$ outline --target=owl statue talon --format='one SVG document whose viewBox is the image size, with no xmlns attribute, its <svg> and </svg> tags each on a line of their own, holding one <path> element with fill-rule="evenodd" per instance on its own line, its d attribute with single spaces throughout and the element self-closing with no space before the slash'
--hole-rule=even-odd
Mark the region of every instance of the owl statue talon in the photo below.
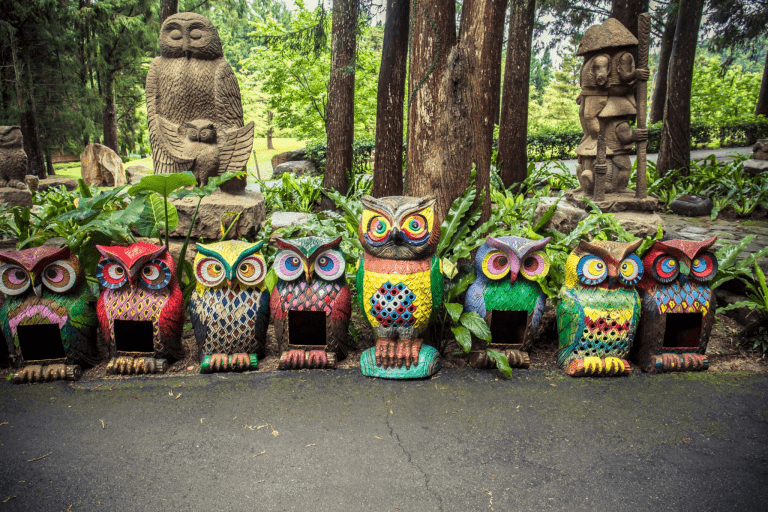
<svg viewBox="0 0 768 512">
<path fill-rule="evenodd" d="M 313 350 L 307 352 L 306 360 L 308 368 L 325 368 L 328 363 L 327 353 L 323 350 Z"/>
<path fill-rule="evenodd" d="M 396 352 L 397 360 L 396 367 L 402 367 L 404 363 L 407 370 L 412 366 L 417 366 L 418 364 L 419 354 L 423 340 L 417 339 L 412 340 L 399 340 L 397 344 L 397 354 Z"/>
<path fill-rule="evenodd" d="M 230 369 L 234 371 L 244 371 L 248 369 L 250 365 L 250 359 L 249 354 L 245 353 L 235 353 L 237 354 L 232 354 L 231 359 Z"/>
<path fill-rule="evenodd" d="M 300 369 L 304 367 L 304 362 L 306 358 L 306 353 L 304 350 L 295 349 L 287 351 L 286 362 L 289 368 L 296 369 Z"/>
<path fill-rule="evenodd" d="M 377 340 L 375 349 L 376 365 L 386 368 L 394 365 L 394 358 L 396 350 L 396 341 L 392 338 L 379 338 Z"/>
</svg>

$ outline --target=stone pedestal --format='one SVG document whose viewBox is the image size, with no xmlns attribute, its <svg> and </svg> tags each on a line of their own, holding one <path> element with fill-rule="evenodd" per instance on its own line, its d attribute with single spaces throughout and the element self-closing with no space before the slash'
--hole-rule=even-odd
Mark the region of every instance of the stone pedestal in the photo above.
<svg viewBox="0 0 768 512">
<path fill-rule="evenodd" d="M 629 211 L 640 212 L 652 212 L 656 210 L 658 206 L 658 201 L 656 198 L 649 196 L 643 199 L 636 199 L 634 194 L 605 194 L 605 199 L 601 201 L 596 201 L 597 206 L 605 213 L 612 213 Z M 581 198 L 585 195 L 580 191 L 570 190 L 566 192 L 566 199 L 573 204 L 581 208 L 588 208 L 587 202 Z"/>
<path fill-rule="evenodd" d="M 27 206 L 32 207 L 32 197 L 31 192 L 27 189 L 21 189 L 10 187 L 0 187 L 0 204 L 4 203 L 8 203 L 13 206 Z"/>
<path fill-rule="evenodd" d="M 640 238 L 647 236 L 654 238 L 660 225 L 664 229 L 664 222 L 658 214 L 651 212 L 642 212 L 627 211 L 623 212 L 618 212 L 614 213 L 615 218 L 627 231 Z"/>
<path fill-rule="evenodd" d="M 236 239 L 240 237 L 253 237 L 257 232 L 261 223 L 265 218 L 265 203 L 264 196 L 258 192 L 244 191 L 238 194 L 230 194 L 218 190 L 203 199 L 191 234 L 191 240 L 195 241 L 201 237 L 208 241 L 214 241 L 220 239 L 222 232 L 222 219 L 228 226 L 234 218 L 226 212 L 241 213 L 237 223 L 229 232 L 227 239 Z M 192 217 L 199 199 L 195 197 L 187 197 L 179 200 L 171 200 L 178 212 L 179 221 L 175 230 L 170 233 L 171 237 L 184 237 L 189 229 Z"/>
<path fill-rule="evenodd" d="M 72 191 L 78 188 L 78 183 L 76 179 L 56 176 L 49 176 L 44 179 L 39 181 L 38 190 L 44 191 L 50 188 L 57 188 L 60 186 L 64 186 L 67 191 Z"/>
</svg>

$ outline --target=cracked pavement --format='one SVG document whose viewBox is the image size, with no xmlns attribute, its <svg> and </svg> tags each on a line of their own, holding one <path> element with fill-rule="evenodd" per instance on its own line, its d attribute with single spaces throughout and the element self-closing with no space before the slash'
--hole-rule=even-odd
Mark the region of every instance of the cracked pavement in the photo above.
<svg viewBox="0 0 768 512">
<path fill-rule="evenodd" d="M 7 510 L 148 510 L 398 510 L 405 511 L 657 509 L 688 510 L 765 510 L 763 494 L 768 487 L 768 376 L 746 374 L 633 375 L 614 379 L 573 379 L 554 372 L 515 370 L 511 381 L 498 380 L 495 372 L 443 369 L 431 381 L 392 381 L 365 378 L 355 370 L 285 372 L 156 377 L 25 385 L 0 384 L 0 511 Z"/>
</svg>

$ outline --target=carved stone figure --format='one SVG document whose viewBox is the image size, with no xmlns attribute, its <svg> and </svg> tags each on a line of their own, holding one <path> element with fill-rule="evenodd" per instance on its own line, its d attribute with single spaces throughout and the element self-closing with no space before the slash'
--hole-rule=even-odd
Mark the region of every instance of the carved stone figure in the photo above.
<svg viewBox="0 0 768 512">
<path fill-rule="evenodd" d="M 642 315 L 631 357 L 645 372 L 656 373 L 708 370 L 709 362 L 705 354 L 715 316 L 716 298 L 708 283 L 716 277 L 718 266 L 717 257 L 709 250 L 718 238 L 714 237 L 700 242 L 682 240 L 656 241 L 642 258 L 646 271 L 638 285 L 642 302 Z"/>
<path fill-rule="evenodd" d="M 21 130 L 19 126 L 0 126 L 0 187 L 11 187 L 23 190 L 28 190 L 24 182 L 27 171 L 27 156 L 23 148 L 23 138 Z"/>
<path fill-rule="evenodd" d="M 44 246 L 22 250 L 0 253 L 0 289 L 5 295 L 5 300 L 0 309 L 0 322 L 13 365 L 21 369 L 13 374 L 12 382 L 17 383 L 57 380 L 78 380 L 82 374 L 81 365 L 91 366 L 97 362 L 96 339 L 97 318 L 94 306 L 96 299 L 89 290 L 79 259 L 66 247 L 60 248 Z"/>
<path fill-rule="evenodd" d="M 357 276 L 358 303 L 362 313 L 377 335 L 376 346 L 362 353 L 360 362 L 363 374 L 368 376 L 398 379 L 416 378 L 430 376 L 440 368 L 441 360 L 439 353 L 430 345 L 423 345 L 422 335 L 443 301 L 443 280 L 439 259 L 435 254 L 440 235 L 440 223 L 435 214 L 434 207 L 436 199 L 432 196 L 421 198 L 400 196 L 377 199 L 370 196 L 362 196 L 363 211 L 359 231 L 359 238 L 365 253 L 359 260 Z"/>
<path fill-rule="evenodd" d="M 146 83 L 147 105 L 150 139 L 156 173 L 178 172 L 193 169 L 206 176 L 232 169 L 249 155 L 253 140 L 253 123 L 249 123 L 250 128 L 243 130 L 243 115 L 239 87 L 232 69 L 223 56 L 222 45 L 217 30 L 207 18 L 195 13 L 178 13 L 167 18 L 161 28 L 159 39 L 161 56 L 155 58 L 150 65 Z M 245 179 L 228 181 L 222 188 L 229 192 L 242 191 L 245 186 Z M 199 140 L 200 134 L 210 123 L 213 139 Z M 218 168 L 214 163 L 213 150 L 200 145 L 217 145 Z"/>
<path fill-rule="evenodd" d="M 604 241 L 590 242 L 582 241 L 566 260 L 564 285 L 559 294 L 560 300 L 557 311 L 557 320 L 559 335 L 558 365 L 572 376 L 604 376 L 627 375 L 630 371 L 629 363 L 625 360 L 632 344 L 640 317 L 640 302 L 638 292 L 634 289 L 643 277 L 643 265 L 641 260 L 634 252 L 640 245 L 642 240 L 630 243 Z"/>
<path fill-rule="evenodd" d="M 637 69 L 631 51 L 639 42 L 617 19 L 609 18 L 603 24 L 590 27 L 586 32 L 576 54 L 585 58 L 580 77 L 581 92 L 578 98 L 580 122 L 585 134 L 576 151 L 579 157 L 577 173 L 581 187 L 576 191 L 584 195 L 592 196 L 595 186 L 594 166 L 598 151 L 598 135 L 603 134 L 605 141 L 606 170 L 605 193 L 631 193 L 627 188 L 631 169 L 629 154 L 635 142 L 647 140 L 647 129 L 632 130 L 628 123 L 637 113 L 634 86 L 638 80 L 647 81 L 649 74 L 647 69 Z"/>
</svg>

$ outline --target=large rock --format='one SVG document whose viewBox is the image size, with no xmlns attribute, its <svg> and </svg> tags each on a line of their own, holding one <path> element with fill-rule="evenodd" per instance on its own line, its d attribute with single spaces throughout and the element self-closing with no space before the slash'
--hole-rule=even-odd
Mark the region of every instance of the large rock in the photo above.
<svg viewBox="0 0 768 512">
<path fill-rule="evenodd" d="M 758 160 L 768 161 L 768 138 L 762 138 L 764 139 L 759 139 L 753 147 L 753 159 Z"/>
<path fill-rule="evenodd" d="M 754 176 L 768 171 L 768 160 L 751 159 L 743 161 L 743 168 L 744 172 Z"/>
<path fill-rule="evenodd" d="M 668 205 L 671 211 L 679 215 L 691 217 L 710 216 L 713 208 L 713 202 L 709 197 L 689 195 L 686 194 L 677 198 Z"/>
<path fill-rule="evenodd" d="M 658 206 L 658 201 L 656 198 L 649 196 L 643 199 L 636 199 L 633 194 L 612 194 L 606 193 L 604 201 L 595 201 L 596 205 L 605 213 L 641 211 L 652 212 L 656 210 Z M 566 199 L 570 202 L 578 207 L 587 208 L 588 204 L 582 197 L 584 193 L 573 190 L 566 191 Z"/>
<path fill-rule="evenodd" d="M 664 228 L 664 223 L 660 216 L 656 213 L 638 212 L 633 212 L 625 211 L 613 213 L 616 219 L 627 231 L 640 238 L 648 236 L 655 237 L 659 227 Z"/>
<path fill-rule="evenodd" d="M 275 169 L 281 164 L 285 162 L 291 161 L 306 160 L 306 148 L 302 148 L 294 151 L 290 151 L 274 155 L 271 160 L 272 168 Z"/>
<path fill-rule="evenodd" d="M 38 190 L 44 191 L 50 188 L 57 188 L 63 185 L 67 191 L 72 191 L 78 188 L 78 183 L 76 179 L 56 176 L 47 176 L 44 180 L 40 180 L 38 186 Z"/>
<path fill-rule="evenodd" d="M 546 228 L 554 229 L 563 233 L 568 233 L 574 229 L 578 224 L 582 220 L 588 216 L 586 211 L 573 205 L 563 198 L 557 205 L 554 215 L 545 225 Z M 557 197 L 542 197 L 539 202 L 534 213 L 533 224 L 535 225 L 543 216 L 552 205 L 557 201 Z"/>
<path fill-rule="evenodd" d="M 7 203 L 14 206 L 27 206 L 32 207 L 32 193 L 27 189 L 21 189 L 10 187 L 0 187 L 0 204 Z"/>
<path fill-rule="evenodd" d="M 231 194 L 218 190 L 203 199 L 192 231 L 191 239 L 196 240 L 201 237 L 208 242 L 218 240 L 221 236 L 221 222 L 227 212 L 233 212 L 241 214 L 235 227 L 230 230 L 227 238 L 252 237 L 257 233 L 261 223 L 265 218 L 265 201 L 262 193 L 245 191 L 238 194 Z M 179 222 L 175 230 L 170 233 L 172 237 L 185 237 L 189 228 L 192 217 L 198 202 L 196 197 L 188 197 L 183 199 L 170 201 L 177 207 Z M 231 220 L 224 219 L 228 225 Z M 227 215 L 227 219 L 231 219 L 231 215 Z"/>
<path fill-rule="evenodd" d="M 273 171 L 273 176 L 276 177 L 282 176 L 283 173 L 288 173 L 298 177 L 306 175 L 312 176 L 317 174 L 317 170 L 314 164 L 308 160 L 301 160 L 297 161 L 290 161 L 279 164 Z"/>
<path fill-rule="evenodd" d="M 123 163 L 119 156 L 114 151 L 107 147 L 100 144 L 89 144 L 80 156 L 81 166 L 81 175 L 87 185 L 106 186 L 120 186 L 126 184 L 126 178 L 123 169 Z"/>
<path fill-rule="evenodd" d="M 137 183 L 145 176 L 153 174 L 152 170 L 148 167 L 144 165 L 132 165 L 125 168 L 125 173 L 128 183 L 133 184 Z"/>
</svg>

